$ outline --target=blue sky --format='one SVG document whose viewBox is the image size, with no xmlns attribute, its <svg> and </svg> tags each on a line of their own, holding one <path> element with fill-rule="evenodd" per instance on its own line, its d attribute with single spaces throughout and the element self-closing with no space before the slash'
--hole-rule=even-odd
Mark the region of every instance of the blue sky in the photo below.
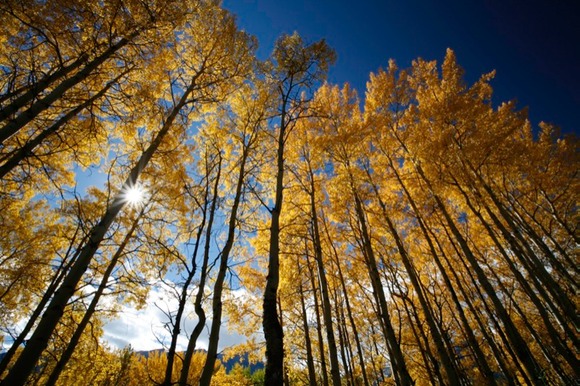
<svg viewBox="0 0 580 386">
<path fill-rule="evenodd" d="M 442 60 L 447 46 L 455 51 L 459 62 L 465 69 L 467 80 L 473 83 L 481 74 L 496 69 L 498 74 L 492 84 L 495 90 L 494 103 L 516 99 L 520 108 L 528 106 L 533 125 L 542 120 L 558 124 L 565 133 L 580 133 L 580 8 L 579 1 L 563 0 L 542 1 L 530 0 L 484 0 L 478 1 L 436 0 L 333 0 L 224 0 L 222 5 L 237 15 L 239 26 L 258 38 L 260 45 L 258 55 L 265 59 L 271 51 L 275 40 L 280 34 L 298 31 L 308 42 L 324 38 L 337 51 L 338 59 L 328 78 L 333 83 L 350 82 L 362 95 L 370 72 L 386 66 L 389 58 L 395 59 L 400 67 L 408 67 L 415 58 Z"/>
</svg>

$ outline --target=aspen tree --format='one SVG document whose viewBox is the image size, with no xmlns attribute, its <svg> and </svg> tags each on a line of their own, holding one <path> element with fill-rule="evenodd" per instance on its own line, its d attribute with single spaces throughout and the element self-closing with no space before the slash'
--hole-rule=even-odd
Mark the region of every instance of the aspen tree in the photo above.
<svg viewBox="0 0 580 386">
<path fill-rule="evenodd" d="M 378 266 L 378 259 L 374 249 L 366 211 L 359 186 L 360 180 L 355 177 L 356 169 L 355 164 L 363 143 L 365 133 L 362 129 L 360 112 L 356 106 L 356 95 L 346 86 L 341 90 L 336 87 L 325 86 L 318 91 L 319 103 L 331 108 L 326 114 L 329 118 L 322 126 L 327 139 L 330 139 L 327 146 L 328 157 L 334 161 L 339 179 L 353 201 L 354 223 L 352 228 L 364 258 L 373 290 L 373 294 L 377 300 L 379 316 L 388 346 L 396 381 L 409 386 L 414 383 L 409 373 L 401 348 L 400 343 L 397 339 L 390 315 L 389 309 Z"/>
<path fill-rule="evenodd" d="M 192 34 L 191 39 L 183 42 L 194 47 L 183 47 L 184 51 L 178 60 L 189 61 L 183 70 L 189 70 L 188 78 L 185 82 L 182 95 L 175 100 L 173 105 L 163 117 L 161 126 L 133 166 L 122 188 L 109 206 L 99 222 L 92 230 L 88 243 L 84 245 L 77 260 L 73 265 L 54 296 L 31 338 L 6 378 L 2 381 L 2 385 L 23 384 L 33 369 L 61 317 L 67 302 L 73 295 L 80 280 L 85 272 L 107 231 L 124 206 L 123 190 L 135 185 L 140 174 L 147 165 L 173 126 L 175 120 L 185 107 L 195 103 L 204 103 L 213 102 L 220 97 L 219 93 L 227 93 L 233 82 L 243 76 L 248 65 L 247 60 L 250 54 L 248 36 L 236 30 L 234 20 L 217 6 L 210 2 L 192 23 L 192 28 L 188 32 Z M 210 37 L 206 33 L 209 27 L 215 31 Z"/>
<path fill-rule="evenodd" d="M 244 185 L 253 166 L 251 160 L 256 149 L 257 143 L 262 136 L 262 127 L 265 122 L 265 115 L 268 107 L 266 103 L 268 96 L 266 92 L 257 85 L 256 95 L 251 95 L 248 90 L 244 90 L 233 97 L 234 111 L 238 114 L 238 118 L 231 122 L 233 135 L 239 143 L 234 144 L 237 148 L 238 158 L 232 161 L 239 165 L 237 177 L 234 181 L 235 190 L 229 216 L 226 241 L 220 253 L 218 270 L 213 290 L 212 307 L 212 323 L 210 331 L 207 358 L 200 379 L 200 385 L 210 386 L 216 361 L 223 310 L 222 301 L 222 296 L 226 274 L 230 264 L 230 255 L 233 249 L 241 210 L 242 200 L 245 193 Z"/>
<path fill-rule="evenodd" d="M 287 140 L 298 120 L 306 114 L 309 100 L 308 92 L 314 87 L 316 83 L 324 79 L 328 67 L 334 60 L 334 54 L 323 40 L 309 45 L 305 44 L 299 34 L 281 36 L 277 41 L 273 54 L 273 63 L 272 82 L 277 94 L 278 114 L 277 135 L 277 146 L 274 206 L 269 209 L 271 215 L 269 257 L 268 274 L 264 293 L 263 312 L 263 326 L 266 342 L 266 354 L 267 360 L 265 382 L 270 385 L 282 385 L 284 356 L 283 331 L 279 320 L 277 292 L 279 283 L 280 251 L 279 241 L 280 235 L 280 216 L 282 211 L 285 167 L 285 146 Z"/>
</svg>

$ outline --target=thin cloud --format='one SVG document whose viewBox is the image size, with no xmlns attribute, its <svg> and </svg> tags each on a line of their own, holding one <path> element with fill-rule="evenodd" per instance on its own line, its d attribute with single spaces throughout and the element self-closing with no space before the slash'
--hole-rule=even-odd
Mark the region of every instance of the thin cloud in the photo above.
<svg viewBox="0 0 580 386">
<path fill-rule="evenodd" d="M 123 348 L 129 345 L 136 351 L 147 351 L 167 348 L 171 341 L 171 334 L 165 326 L 170 322 L 165 312 L 173 312 L 177 310 L 178 303 L 167 285 L 161 285 L 150 291 L 145 308 L 137 309 L 132 306 L 125 306 L 121 311 L 117 313 L 118 317 L 106 323 L 104 327 L 103 341 L 114 348 Z M 193 302 L 189 302 L 186 306 L 185 313 L 186 317 L 182 321 L 181 332 L 177 342 L 177 351 L 185 351 L 187 347 L 189 336 L 198 321 L 193 308 Z M 246 337 L 227 330 L 226 326 L 223 326 L 220 336 L 220 348 L 230 347 L 245 342 Z M 208 349 L 208 327 L 206 327 L 198 339 L 196 349 Z M 208 318 L 207 326 L 211 325 L 212 320 Z"/>
</svg>

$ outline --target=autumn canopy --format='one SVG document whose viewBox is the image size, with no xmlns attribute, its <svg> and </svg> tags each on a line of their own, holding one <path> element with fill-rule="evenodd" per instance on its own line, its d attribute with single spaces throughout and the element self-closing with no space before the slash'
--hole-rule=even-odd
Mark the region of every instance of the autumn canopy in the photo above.
<svg viewBox="0 0 580 386">
<path fill-rule="evenodd" d="M 327 83 L 325 76 L 337 57 L 325 41 L 309 42 L 296 33 L 279 37 L 268 61 L 255 58 L 256 39 L 238 28 L 234 17 L 216 0 L 5 0 L 0 3 L 0 333 L 4 349 L 0 357 L 0 385 L 395 385 L 565 385 L 580 381 L 578 301 L 578 143 L 574 137 L 560 137 L 557 128 L 544 124 L 534 128 L 513 102 L 491 103 L 493 72 L 468 85 L 452 50 L 448 50 L 442 63 L 417 59 L 410 68 L 398 68 L 394 60 L 370 75 L 365 91 Z M 159 351 L 144 354 L 110 344 L 103 337 L 105 326 L 127 307 L 145 307 L 150 292 L 165 288 L 171 307 L 163 308 L 168 339 L 159 339 Z M 246 336 L 245 343 L 225 348 L 219 340 L 226 329 Z M 233 356 L 246 359 L 231 369 L 223 364 Z M 209 344 L 199 346 L 203 333 Z"/>
</svg>

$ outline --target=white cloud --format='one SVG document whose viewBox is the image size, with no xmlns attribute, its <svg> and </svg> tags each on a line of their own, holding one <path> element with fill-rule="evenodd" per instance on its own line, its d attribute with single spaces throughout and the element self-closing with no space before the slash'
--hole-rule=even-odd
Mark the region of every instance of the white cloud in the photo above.
<svg viewBox="0 0 580 386">
<path fill-rule="evenodd" d="M 145 307 L 139 310 L 132 306 L 124 306 L 120 311 L 116 313 L 117 317 L 105 323 L 102 340 L 113 348 L 123 348 L 129 345 L 136 351 L 149 351 L 168 347 L 171 341 L 171 335 L 165 327 L 169 320 L 165 312 L 175 313 L 179 303 L 167 284 L 154 287 L 149 293 Z M 182 321 L 181 333 L 177 342 L 177 351 L 185 351 L 188 344 L 189 336 L 198 321 L 193 308 L 193 300 L 190 299 L 184 313 L 186 317 Z M 220 331 L 219 350 L 245 342 L 247 337 L 228 331 L 227 325 L 223 324 Z M 197 348 L 207 349 L 208 343 L 209 328 L 211 324 L 211 308 L 205 305 L 207 319 L 206 326 L 197 341 Z M 4 341 L 0 341 L 0 352 L 8 350 L 14 341 L 5 335 Z M 112 308 L 110 303 L 114 301 L 112 297 L 102 297 L 101 302 L 105 309 Z M 247 299 L 249 295 L 244 289 L 233 291 L 235 297 Z M 15 328 L 17 332 L 22 331 L 27 321 L 23 319 L 18 322 Z M 192 291 L 198 290 L 194 287 Z"/>
<path fill-rule="evenodd" d="M 146 351 L 167 348 L 171 341 L 171 336 L 165 326 L 169 321 L 166 312 L 176 312 L 178 304 L 177 300 L 167 285 L 162 285 L 151 290 L 148 297 L 146 306 L 140 310 L 130 306 L 126 306 L 118 313 L 118 317 L 105 324 L 103 340 L 113 347 L 122 348 L 130 344 L 135 351 Z M 181 334 L 178 338 L 177 345 L 177 351 L 186 351 L 189 336 L 198 321 L 193 309 L 193 301 L 189 301 L 184 313 L 186 317 L 182 322 Z M 222 325 L 220 336 L 220 350 L 246 341 L 246 337 L 228 331 L 227 326 Z M 206 305 L 206 313 L 208 317 L 206 327 L 197 341 L 197 348 L 207 349 L 208 343 L 209 326 L 211 325 L 210 310 Z"/>
</svg>

